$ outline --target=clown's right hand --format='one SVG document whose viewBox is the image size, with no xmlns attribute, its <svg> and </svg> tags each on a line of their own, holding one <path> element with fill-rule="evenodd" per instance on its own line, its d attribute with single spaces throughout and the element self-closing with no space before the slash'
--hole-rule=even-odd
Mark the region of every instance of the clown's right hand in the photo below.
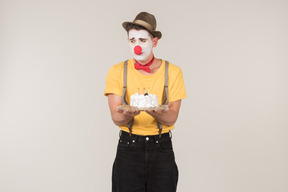
<svg viewBox="0 0 288 192">
<path fill-rule="evenodd" d="M 131 118 L 139 114 L 140 114 L 140 112 L 136 106 L 133 110 L 123 110 L 119 108 L 119 105 L 116 109 L 116 111 L 122 114 L 127 117 L 131 117 Z"/>
<path fill-rule="evenodd" d="M 108 102 L 111 114 L 112 119 L 115 125 L 119 126 L 126 125 L 132 118 L 140 113 L 141 112 L 137 109 L 133 110 L 126 111 L 128 110 L 122 110 L 117 106 L 122 105 L 122 103 L 121 96 L 114 94 L 108 94 Z"/>
</svg>

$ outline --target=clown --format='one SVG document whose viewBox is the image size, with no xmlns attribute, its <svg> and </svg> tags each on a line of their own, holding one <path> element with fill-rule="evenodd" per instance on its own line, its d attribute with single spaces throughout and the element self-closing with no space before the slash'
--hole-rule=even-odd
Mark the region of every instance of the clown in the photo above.
<svg viewBox="0 0 288 192">
<path fill-rule="evenodd" d="M 152 14 L 145 12 L 140 12 L 132 22 L 124 22 L 122 25 L 127 32 L 129 48 L 133 58 L 112 66 L 108 72 L 106 79 L 106 85 L 104 95 L 108 97 L 108 102 L 113 122 L 120 128 L 120 136 L 117 148 L 117 152 L 113 167 L 112 180 L 112 192 L 130 192 L 141 191 L 150 192 L 154 191 L 161 192 L 175 192 L 177 187 L 178 177 L 178 169 L 175 161 L 172 141 L 171 130 L 174 129 L 181 105 L 181 100 L 187 97 L 185 89 L 182 71 L 179 67 L 162 59 L 154 57 L 153 49 L 157 46 L 158 40 L 162 38 L 162 33 L 156 30 L 156 19 Z M 164 110 L 147 110 L 141 111 L 136 108 L 131 110 L 125 110 L 118 107 L 124 104 L 129 105 L 130 101 L 130 96 L 140 90 L 149 90 L 149 92 L 157 96 L 159 105 L 166 103 L 169 107 Z"/>
</svg>

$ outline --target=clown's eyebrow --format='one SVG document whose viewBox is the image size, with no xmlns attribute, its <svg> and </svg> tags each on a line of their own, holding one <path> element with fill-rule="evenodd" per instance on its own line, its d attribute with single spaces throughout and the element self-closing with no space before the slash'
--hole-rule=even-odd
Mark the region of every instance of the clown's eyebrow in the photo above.
<svg viewBox="0 0 288 192">
<path fill-rule="evenodd" d="M 134 37 L 129 40 L 131 40 L 135 39 L 135 37 Z"/>
</svg>

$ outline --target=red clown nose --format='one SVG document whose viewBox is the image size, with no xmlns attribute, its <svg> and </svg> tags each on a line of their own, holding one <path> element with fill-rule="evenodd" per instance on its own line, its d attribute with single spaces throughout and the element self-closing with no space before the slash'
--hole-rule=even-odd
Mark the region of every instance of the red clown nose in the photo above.
<svg viewBox="0 0 288 192">
<path fill-rule="evenodd" d="M 142 48 L 139 46 L 135 46 L 134 50 L 135 54 L 140 55 L 142 52 Z"/>
</svg>

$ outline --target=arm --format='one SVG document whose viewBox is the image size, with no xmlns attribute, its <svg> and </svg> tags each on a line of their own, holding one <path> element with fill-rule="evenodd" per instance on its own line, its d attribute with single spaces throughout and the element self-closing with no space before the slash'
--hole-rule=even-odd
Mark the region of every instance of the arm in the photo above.
<svg viewBox="0 0 288 192">
<path fill-rule="evenodd" d="M 121 98 L 122 97 L 114 94 L 109 94 L 108 97 L 108 102 L 111 114 L 112 119 L 115 125 L 119 126 L 127 124 L 132 118 L 140 113 L 140 111 L 139 110 L 125 111 L 118 108 L 118 106 L 122 104 Z"/>
<path fill-rule="evenodd" d="M 159 110 L 161 111 L 155 110 L 147 110 L 146 112 L 149 114 L 162 124 L 164 124 L 170 126 L 174 125 L 178 117 L 179 112 L 181 104 L 181 100 L 179 100 L 172 102 L 168 103 L 168 109 L 166 110 Z"/>
</svg>

